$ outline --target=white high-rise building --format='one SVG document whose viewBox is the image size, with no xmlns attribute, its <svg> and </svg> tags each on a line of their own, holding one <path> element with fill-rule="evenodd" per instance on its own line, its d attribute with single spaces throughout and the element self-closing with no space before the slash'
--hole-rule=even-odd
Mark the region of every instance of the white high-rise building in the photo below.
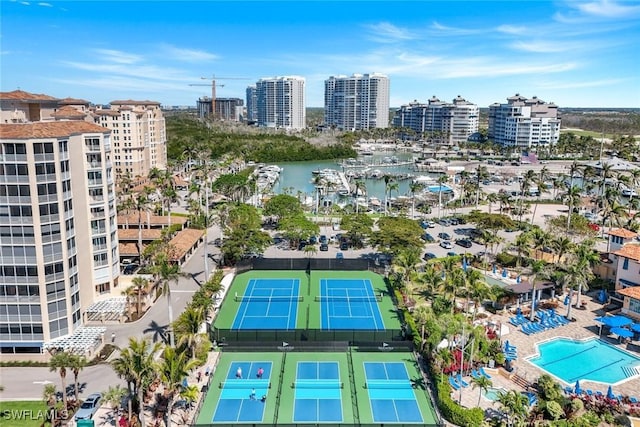
<svg viewBox="0 0 640 427">
<path fill-rule="evenodd" d="M 118 288 L 119 266 L 114 180 L 111 159 L 111 130 L 82 120 L 43 121 L 29 122 L 29 117 L 40 121 L 41 113 L 34 102 L 22 123 L 0 124 L 0 349 L 2 353 L 40 353 L 45 343 L 53 339 L 71 334 L 82 325 L 83 317 L 91 303 L 112 296 L 120 296 L 122 290 Z"/>
<path fill-rule="evenodd" d="M 325 80 L 325 125 L 343 130 L 359 130 L 377 128 L 387 128 L 389 124 L 389 80 L 387 76 L 375 73 L 373 74 L 354 74 L 350 76 L 332 76 Z"/>
<path fill-rule="evenodd" d="M 561 120 L 558 116 L 558 107 L 552 103 L 547 103 L 535 97 L 529 99 L 517 94 L 507 99 L 507 104 L 496 103 L 489 106 L 488 131 L 488 138 L 498 144 L 505 146 L 528 148 L 540 146 L 554 145 L 559 141 Z"/>
<path fill-rule="evenodd" d="M 305 94 L 305 78 L 294 76 L 284 76 L 282 77 L 262 78 L 256 83 L 257 119 L 258 126 L 263 127 L 267 127 L 289 129 L 302 129 L 306 127 Z"/>
<path fill-rule="evenodd" d="M 469 136 L 478 131 L 479 115 L 479 109 L 477 105 L 470 102 L 458 95 L 451 103 L 442 102 L 434 96 L 425 104 L 416 102 L 401 106 L 395 113 L 393 122 L 394 126 L 409 128 L 419 134 L 424 134 L 425 137 L 430 135 L 449 144 L 457 144 L 468 141 Z"/>
</svg>

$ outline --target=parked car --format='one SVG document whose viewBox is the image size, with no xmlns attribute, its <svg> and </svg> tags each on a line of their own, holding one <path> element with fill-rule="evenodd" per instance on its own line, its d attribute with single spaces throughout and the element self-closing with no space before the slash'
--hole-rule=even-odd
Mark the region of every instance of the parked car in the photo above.
<svg viewBox="0 0 640 427">
<path fill-rule="evenodd" d="M 311 244 L 315 244 L 317 243 L 317 239 L 316 236 L 311 236 L 309 239 L 309 243 Z"/>
<path fill-rule="evenodd" d="M 321 251 L 328 251 L 328 244 L 326 243 L 321 243 L 319 249 Z"/>
<path fill-rule="evenodd" d="M 449 224 L 455 226 L 456 226 L 460 223 L 459 222 L 457 218 L 453 218 L 449 219 Z"/>
<path fill-rule="evenodd" d="M 338 252 L 336 255 L 336 259 L 344 259 L 344 256 L 342 252 Z"/>
<path fill-rule="evenodd" d="M 344 241 L 343 240 L 340 244 L 340 250 L 346 250 L 350 247 L 349 246 L 348 242 Z"/>
<path fill-rule="evenodd" d="M 319 243 L 323 244 L 327 244 L 328 242 L 327 236 L 325 235 L 321 235 L 319 238 Z"/>
<path fill-rule="evenodd" d="M 214 241 L 214 246 L 219 247 L 223 246 L 222 245 L 222 239 L 220 238 L 216 238 Z"/>
<path fill-rule="evenodd" d="M 450 224 L 450 223 L 447 219 L 443 218 L 439 220 L 438 223 L 439 224 L 443 226 L 449 226 Z"/>
<path fill-rule="evenodd" d="M 128 275 L 134 274 L 137 269 L 140 266 L 137 264 L 127 264 L 123 269 L 123 274 Z"/>
<path fill-rule="evenodd" d="M 423 220 L 423 221 L 420 222 L 420 224 L 421 228 L 426 229 L 428 228 L 428 222 Z"/>
<path fill-rule="evenodd" d="M 469 248 L 472 246 L 472 242 L 470 240 L 466 239 L 461 239 L 456 241 L 456 244 L 465 248 Z"/>
<path fill-rule="evenodd" d="M 305 240 L 301 240 L 299 243 L 298 248 L 298 250 L 303 250 L 306 246 L 309 243 Z"/>
<path fill-rule="evenodd" d="M 422 240 L 423 240 L 427 242 L 427 243 L 431 243 L 435 242 L 435 241 L 434 237 L 430 234 L 429 233 L 425 233 L 421 236 Z"/>
<path fill-rule="evenodd" d="M 443 248 L 446 249 L 452 249 L 453 247 L 453 246 L 450 241 L 446 240 L 442 240 L 439 245 Z"/>
<path fill-rule="evenodd" d="M 429 229 L 430 228 L 434 228 L 436 227 L 436 223 L 434 221 L 430 221 L 427 224 Z"/>
<path fill-rule="evenodd" d="M 76 421 L 80 420 L 91 419 L 100 406 L 102 397 L 100 393 L 92 393 L 86 398 L 75 415 L 75 419 Z"/>
<path fill-rule="evenodd" d="M 424 254 L 423 259 L 426 261 L 433 259 L 434 259 L 438 256 L 434 255 L 436 254 L 430 253 L 429 252 Z"/>
<path fill-rule="evenodd" d="M 455 252 L 451 251 L 449 252 L 447 252 L 447 256 L 452 257 L 456 256 L 457 254 Z"/>
<path fill-rule="evenodd" d="M 438 236 L 439 238 L 445 240 L 451 240 L 451 236 L 448 233 L 442 232 L 438 234 Z"/>
</svg>

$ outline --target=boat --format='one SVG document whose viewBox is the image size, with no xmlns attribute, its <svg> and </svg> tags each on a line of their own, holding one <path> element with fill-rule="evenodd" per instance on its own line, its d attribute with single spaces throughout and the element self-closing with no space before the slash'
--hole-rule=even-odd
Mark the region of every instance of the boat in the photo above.
<svg viewBox="0 0 640 427">
<path fill-rule="evenodd" d="M 435 183 L 435 179 L 429 176 L 423 175 L 421 175 L 414 178 L 413 181 L 414 184 L 421 184 L 425 185 Z"/>
<path fill-rule="evenodd" d="M 342 188 L 337 191 L 338 195 L 343 196 L 348 196 L 350 195 L 350 191 L 348 189 Z"/>
<path fill-rule="evenodd" d="M 621 195 L 625 197 L 637 197 L 638 195 L 636 191 L 632 189 L 626 188 L 621 191 Z"/>
</svg>

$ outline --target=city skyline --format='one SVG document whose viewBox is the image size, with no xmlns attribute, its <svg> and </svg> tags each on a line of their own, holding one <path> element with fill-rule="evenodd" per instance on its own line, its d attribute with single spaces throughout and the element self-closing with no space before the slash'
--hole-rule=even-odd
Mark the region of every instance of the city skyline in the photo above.
<svg viewBox="0 0 640 427">
<path fill-rule="evenodd" d="M 514 2 L 421 2 L 339 2 L 335 1 L 283 2 L 176 2 L 172 1 L 150 2 L 60 2 L 2 1 L 1 91 L 21 90 L 61 97 L 73 96 L 103 105 L 115 99 L 155 100 L 165 105 L 195 105 L 197 98 L 212 94 L 206 86 L 188 86 L 208 82 L 200 77 L 219 76 L 216 96 L 245 98 L 246 87 L 265 77 L 297 75 L 306 78 L 306 107 L 324 107 L 324 81 L 331 76 L 376 73 L 389 76 L 391 108 L 415 101 L 425 102 L 434 95 L 447 103 L 459 95 L 483 108 L 517 93 L 535 96 L 563 107 L 631 108 L 640 106 L 640 81 L 636 45 L 640 35 L 640 1 L 595 0 L 584 2 L 562 1 Z"/>
</svg>

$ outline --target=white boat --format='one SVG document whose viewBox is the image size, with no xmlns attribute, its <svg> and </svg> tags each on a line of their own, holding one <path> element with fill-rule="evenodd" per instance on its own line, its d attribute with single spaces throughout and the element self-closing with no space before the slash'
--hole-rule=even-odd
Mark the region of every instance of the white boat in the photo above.
<svg viewBox="0 0 640 427">
<path fill-rule="evenodd" d="M 435 179 L 429 176 L 423 175 L 421 175 L 414 178 L 413 181 L 414 184 L 419 184 L 426 185 L 431 184 L 436 182 Z"/>
<path fill-rule="evenodd" d="M 342 188 L 337 191 L 338 195 L 342 196 L 346 196 L 350 195 L 350 191 L 348 189 Z"/>
<path fill-rule="evenodd" d="M 632 189 L 626 188 L 621 191 L 622 196 L 627 197 L 637 197 L 638 195 L 636 191 Z"/>
</svg>

